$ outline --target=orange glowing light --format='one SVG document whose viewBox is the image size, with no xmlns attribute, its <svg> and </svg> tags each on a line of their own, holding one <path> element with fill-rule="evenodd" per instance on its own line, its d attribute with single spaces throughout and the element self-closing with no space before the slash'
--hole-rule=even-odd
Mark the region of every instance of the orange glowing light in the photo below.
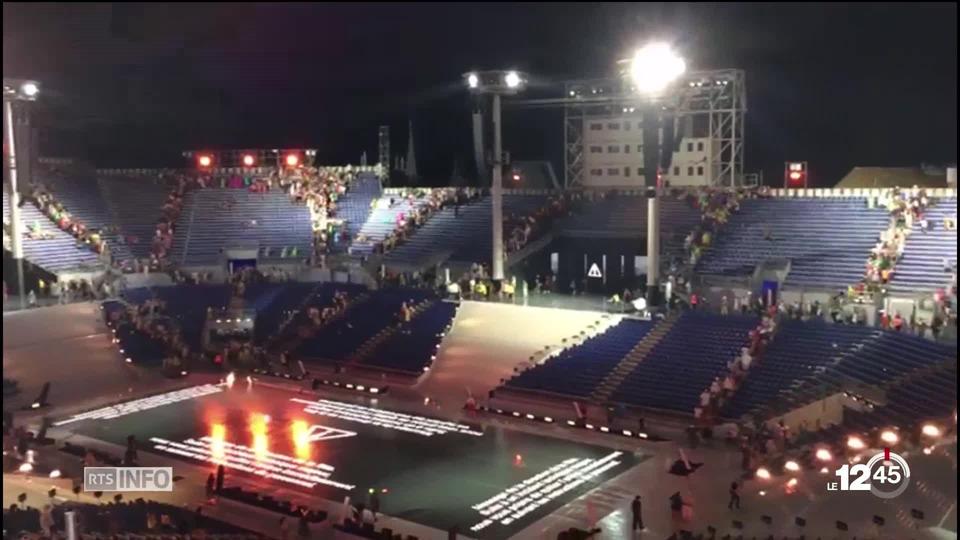
<svg viewBox="0 0 960 540">
<path fill-rule="evenodd" d="M 253 442 L 252 447 L 257 460 L 261 460 L 267 456 L 269 444 L 268 445 L 267 428 L 269 420 L 269 416 L 262 414 L 253 414 L 250 420 L 250 430 L 253 436 Z"/>
<path fill-rule="evenodd" d="M 301 420 L 297 420 L 291 423 L 291 431 L 295 449 L 296 458 L 305 460 L 311 458 L 311 452 L 309 427 L 306 421 Z"/>
<path fill-rule="evenodd" d="M 212 164 L 212 158 L 208 155 L 201 155 L 198 159 L 198 164 L 202 167 L 207 168 L 205 167 L 210 167 Z"/>
<path fill-rule="evenodd" d="M 299 163 L 299 157 L 295 154 L 288 154 L 285 159 L 287 166 L 292 167 L 296 167 Z"/>
<path fill-rule="evenodd" d="M 250 154 L 247 154 L 243 156 L 242 161 L 244 166 L 251 167 L 255 164 L 255 160 L 254 156 Z"/>
<path fill-rule="evenodd" d="M 217 423 L 211 426 L 211 454 L 214 459 L 215 463 L 221 463 L 225 457 L 225 448 L 226 428 L 225 424 Z"/>
</svg>

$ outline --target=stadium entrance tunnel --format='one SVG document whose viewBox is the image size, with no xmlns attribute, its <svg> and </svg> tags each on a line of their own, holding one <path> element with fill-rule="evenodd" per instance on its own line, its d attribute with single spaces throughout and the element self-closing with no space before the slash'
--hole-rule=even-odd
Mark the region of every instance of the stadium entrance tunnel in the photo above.
<svg viewBox="0 0 960 540">
<path fill-rule="evenodd" d="M 644 288 L 646 272 L 646 241 L 642 238 L 611 238 L 561 237 L 553 241 L 540 251 L 526 259 L 512 270 L 519 276 L 525 277 L 531 284 L 538 276 L 544 276 L 551 273 L 556 277 L 556 292 L 571 293 L 571 282 L 575 283 L 577 292 L 608 295 L 621 294 L 626 288 L 635 289 Z"/>
</svg>

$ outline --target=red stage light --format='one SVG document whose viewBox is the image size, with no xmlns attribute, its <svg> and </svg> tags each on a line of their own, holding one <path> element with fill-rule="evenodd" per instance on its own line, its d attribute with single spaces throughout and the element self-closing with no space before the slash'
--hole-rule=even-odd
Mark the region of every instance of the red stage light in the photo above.
<svg viewBox="0 0 960 540">
<path fill-rule="evenodd" d="M 796 180 L 800 180 L 802 176 L 802 173 L 797 171 L 791 171 L 789 175 L 790 179 L 796 181 Z"/>
<path fill-rule="evenodd" d="M 299 157 L 295 154 L 288 154 L 285 159 L 287 166 L 292 167 L 296 167 L 299 163 Z"/>
<path fill-rule="evenodd" d="M 206 168 L 211 166 L 213 161 L 211 156 L 207 155 L 200 155 L 198 158 L 198 163 L 200 167 Z"/>
<path fill-rule="evenodd" d="M 242 161 L 244 166 L 251 167 L 255 164 L 255 159 L 253 155 L 247 154 L 243 156 Z"/>
</svg>

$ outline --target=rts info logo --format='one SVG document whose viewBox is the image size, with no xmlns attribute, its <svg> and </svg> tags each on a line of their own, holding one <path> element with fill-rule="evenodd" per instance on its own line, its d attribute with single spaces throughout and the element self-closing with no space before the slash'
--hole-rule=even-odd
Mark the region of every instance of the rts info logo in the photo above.
<svg viewBox="0 0 960 540">
<path fill-rule="evenodd" d="M 885 448 L 883 452 L 874 455 L 867 463 L 849 464 L 844 464 L 835 471 L 835 475 L 839 477 L 839 482 L 831 482 L 827 484 L 827 491 L 868 491 L 877 497 L 885 499 L 892 499 L 903 493 L 908 487 L 911 475 L 909 466 L 903 457 Z"/>
</svg>

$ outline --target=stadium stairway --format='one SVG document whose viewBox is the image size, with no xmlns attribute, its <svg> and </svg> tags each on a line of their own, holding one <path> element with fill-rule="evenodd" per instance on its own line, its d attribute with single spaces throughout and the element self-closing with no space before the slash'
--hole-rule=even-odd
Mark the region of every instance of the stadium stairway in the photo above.
<svg viewBox="0 0 960 540">
<path fill-rule="evenodd" d="M 427 198 L 418 198 L 411 201 L 405 197 L 398 195 L 394 204 L 390 204 L 390 195 L 385 195 L 377 202 L 376 207 L 372 209 L 366 221 L 362 224 L 356 237 L 352 237 L 352 243 L 349 249 L 350 255 L 362 256 L 371 254 L 375 245 L 383 241 L 396 227 L 397 220 L 400 215 L 409 216 L 413 210 L 426 203 Z M 357 239 L 361 237 L 365 238 L 362 242 Z"/>
<path fill-rule="evenodd" d="M 821 322 L 806 322 L 788 321 L 781 324 L 777 337 L 766 350 L 762 361 L 751 372 L 723 411 L 723 417 L 736 418 L 748 414 L 770 417 L 816 401 L 831 394 L 860 387 L 886 388 L 943 362 L 956 361 L 956 349 L 915 336 L 866 327 L 829 324 Z"/>
<path fill-rule="evenodd" d="M 133 257 L 142 259 L 150 257 L 151 243 L 164 203 L 171 190 L 166 186 L 143 179 L 111 178 L 100 178 L 98 182 L 105 204 L 111 215 L 114 224 L 118 226 L 120 234 L 137 239 L 133 242 L 127 242 L 128 249 Z M 111 235 L 106 240 L 116 242 L 117 238 Z"/>
<path fill-rule="evenodd" d="M 355 351 L 350 356 L 349 364 L 361 364 L 370 358 L 373 352 L 382 344 L 397 334 L 401 327 L 400 324 L 386 326 L 368 339 Z M 411 307 L 411 322 L 426 310 L 433 303 L 429 300 L 424 300 Z"/>
<path fill-rule="evenodd" d="M 647 355 L 672 329 L 678 317 L 672 315 L 662 321 L 649 331 L 603 380 L 596 388 L 591 396 L 592 401 L 600 403 L 606 403 L 617 388 Z"/>
<path fill-rule="evenodd" d="M 81 268 L 94 268 L 100 266 L 99 255 L 77 240 L 70 234 L 61 230 L 33 204 L 27 203 L 21 206 L 21 214 L 23 225 L 23 256 L 31 263 L 52 273 Z M 10 221 L 7 190 L 3 190 L 3 208 L 4 234 L 7 235 L 7 225 Z M 41 232 L 51 235 L 46 239 L 33 239 L 26 234 L 34 224 L 39 224 Z M 12 249 L 4 240 L 5 249 Z"/>
<path fill-rule="evenodd" d="M 279 350 L 296 351 L 306 342 L 312 339 L 325 328 L 338 321 L 343 319 L 352 308 L 367 301 L 370 295 L 367 291 L 351 297 L 347 309 L 337 314 L 321 326 L 317 327 L 300 317 L 293 318 L 287 327 L 293 326 L 293 329 L 284 333 L 275 341 L 274 345 Z M 303 309 L 307 308 L 311 305 L 322 309 L 333 305 L 333 291 L 322 291 L 311 301 L 316 303 L 305 305 Z"/>
<path fill-rule="evenodd" d="M 933 227 L 932 231 L 922 232 L 918 223 L 915 222 L 910 235 L 905 242 L 903 255 L 898 262 L 890 284 L 890 291 L 895 294 L 907 294 L 934 293 L 937 289 L 947 287 L 950 282 L 951 274 L 944 270 L 944 259 L 956 266 L 957 258 L 957 231 L 946 230 L 943 225 L 944 217 L 957 215 L 957 198 L 940 199 L 926 211 L 926 217 Z"/>
<path fill-rule="evenodd" d="M 344 220 L 346 229 L 352 242 L 371 217 L 371 202 L 382 196 L 382 188 L 380 179 L 373 175 L 361 174 L 354 180 L 345 194 L 337 199 L 335 218 Z M 338 246 L 344 250 L 349 246 Z"/>
<path fill-rule="evenodd" d="M 114 215 L 107 203 L 107 199 L 102 195 L 99 186 L 95 180 L 78 176 L 71 176 L 51 175 L 43 179 L 47 184 L 51 186 L 54 196 L 74 218 L 78 219 L 91 229 L 99 229 L 109 248 L 110 255 L 113 260 L 127 261 L 132 259 L 133 255 L 126 243 L 120 240 L 120 234 L 107 231 L 111 226 L 116 225 Z"/>
</svg>

